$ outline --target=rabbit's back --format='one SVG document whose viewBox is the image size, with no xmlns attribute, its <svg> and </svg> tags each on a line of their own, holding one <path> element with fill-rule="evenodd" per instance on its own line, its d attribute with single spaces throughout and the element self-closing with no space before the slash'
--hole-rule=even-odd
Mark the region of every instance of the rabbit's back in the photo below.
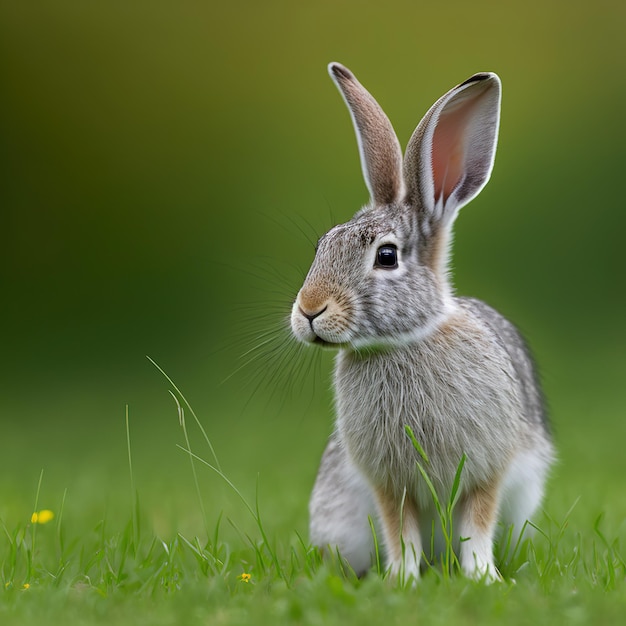
<svg viewBox="0 0 626 626">
<path fill-rule="evenodd" d="M 486 323 L 507 351 L 514 369 L 521 391 L 524 406 L 523 417 L 528 422 L 541 425 L 545 431 L 549 431 L 549 425 L 546 407 L 537 372 L 536 365 L 525 340 L 515 325 L 513 324 L 496 310 L 481 300 L 466 297 L 456 299 L 460 306 L 467 308 Z"/>
</svg>

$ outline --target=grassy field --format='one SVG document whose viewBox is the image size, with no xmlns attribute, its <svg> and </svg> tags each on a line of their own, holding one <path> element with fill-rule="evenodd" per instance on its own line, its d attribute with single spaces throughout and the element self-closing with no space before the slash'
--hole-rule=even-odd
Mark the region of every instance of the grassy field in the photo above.
<svg viewBox="0 0 626 626">
<path fill-rule="evenodd" d="M 68 461 L 76 441 L 54 454 L 40 454 L 49 467 L 36 470 L 37 456 L 24 459 L 16 450 L 9 460 L 32 480 L 8 488 L 5 481 L 0 548 L 1 595 L 0 618 L 3 624 L 189 624 L 297 623 L 306 624 L 378 624 L 388 619 L 426 624 L 619 623 L 626 606 L 626 569 L 621 542 L 626 514 L 620 475 L 610 463 L 619 457 L 625 429 L 608 439 L 594 437 L 598 424 L 586 429 L 584 414 L 568 406 L 568 435 L 558 437 L 561 461 L 550 484 L 544 512 L 537 520 L 535 538 L 502 566 L 505 582 L 486 586 L 436 568 L 426 573 L 417 589 L 403 588 L 374 570 L 364 580 L 357 580 L 335 562 L 322 563 L 306 542 L 306 505 L 311 479 L 329 420 L 314 402 L 299 423 L 284 426 L 270 441 L 267 434 L 277 423 L 257 409 L 230 414 L 223 407 L 219 414 L 232 425 L 215 429 L 216 421 L 194 417 L 177 388 L 162 378 L 161 392 L 173 391 L 164 413 L 171 419 L 164 430 L 121 413 L 108 434 L 97 432 L 89 448 L 94 463 Z M 62 488 L 62 470 L 71 467 L 70 489 Z M 215 458 L 205 434 L 208 424 L 216 454 Z M 257 476 L 249 473 L 251 467 L 262 467 Z"/>
</svg>

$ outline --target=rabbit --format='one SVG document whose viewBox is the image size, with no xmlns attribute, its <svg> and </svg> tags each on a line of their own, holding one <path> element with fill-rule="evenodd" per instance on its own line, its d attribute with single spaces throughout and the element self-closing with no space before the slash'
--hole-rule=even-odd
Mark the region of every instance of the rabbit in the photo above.
<svg viewBox="0 0 626 626">
<path fill-rule="evenodd" d="M 524 340 L 511 323 L 482 301 L 454 295 L 448 272 L 452 225 L 460 208 L 474 198 L 489 180 L 493 166 L 499 127 L 501 82 L 495 73 L 477 73 L 442 96 L 428 111 L 409 140 L 404 157 L 392 125 L 378 103 L 345 66 L 331 62 L 329 72 L 348 107 L 356 133 L 362 168 L 371 201 L 349 221 L 333 228 L 319 239 L 313 262 L 293 305 L 290 319 L 293 336 L 302 343 L 337 349 L 334 373 L 336 426 L 324 453 L 310 500 L 310 539 L 319 549 L 337 551 L 360 576 L 371 567 L 376 547 L 369 519 L 376 520 L 382 539 L 386 568 L 393 575 L 417 581 L 433 546 L 441 551 L 442 539 L 432 493 L 416 466 L 421 462 L 441 502 L 448 502 L 461 459 L 465 457 L 454 515 L 454 544 L 462 572 L 470 578 L 491 581 L 501 579 L 493 557 L 499 527 L 513 528 L 515 542 L 542 500 L 546 479 L 555 454 L 538 378 Z M 427 460 L 406 433 L 409 425 Z"/>
</svg>

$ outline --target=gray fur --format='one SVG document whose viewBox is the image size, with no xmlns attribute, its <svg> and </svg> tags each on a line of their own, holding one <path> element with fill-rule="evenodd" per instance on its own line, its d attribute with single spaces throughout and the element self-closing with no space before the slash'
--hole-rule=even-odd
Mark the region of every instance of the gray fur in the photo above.
<svg viewBox="0 0 626 626">
<path fill-rule="evenodd" d="M 354 119 L 372 195 L 371 204 L 346 223 L 332 229 L 320 239 L 315 259 L 295 302 L 291 320 L 294 335 L 302 341 L 339 348 L 335 366 L 336 429 L 323 456 L 310 504 L 312 542 L 323 548 L 338 549 L 359 574 L 368 568 L 373 548 L 367 515 L 378 518 L 390 568 L 395 573 L 418 577 L 422 550 L 429 546 L 434 510 L 431 496 L 415 465 L 423 461 L 404 432 L 409 425 L 429 458 L 426 470 L 442 501 L 447 501 L 459 462 L 466 455 L 458 512 L 458 543 L 463 571 L 474 577 L 498 578 L 492 552 L 497 520 L 516 526 L 517 533 L 539 505 L 553 452 L 536 375 L 523 339 L 512 324 L 479 300 L 454 297 L 447 277 L 448 245 L 452 223 L 460 207 L 477 194 L 489 178 L 493 164 L 499 116 L 500 82 L 494 74 L 478 74 L 437 100 L 410 140 L 402 175 L 390 124 L 380 108 L 348 70 L 334 63 L 330 68 Z M 376 252 L 381 245 L 397 246 L 398 264 L 392 269 L 376 265 Z M 394 177 L 403 175 L 403 186 Z"/>
</svg>

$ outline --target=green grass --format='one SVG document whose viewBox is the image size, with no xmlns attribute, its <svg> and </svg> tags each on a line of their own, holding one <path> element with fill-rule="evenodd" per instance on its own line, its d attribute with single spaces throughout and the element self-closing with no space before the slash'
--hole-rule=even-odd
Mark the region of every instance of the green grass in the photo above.
<svg viewBox="0 0 626 626">
<path fill-rule="evenodd" d="M 133 424 L 126 413 L 126 478 L 117 486 L 119 502 L 94 523 L 93 509 L 83 511 L 65 489 L 58 494 L 56 506 L 46 488 L 46 471 L 41 472 L 32 490 L 32 510 L 17 523 L 3 520 L 0 544 L 0 621 L 3 625 L 36 623 L 63 624 L 240 624 L 249 623 L 340 624 L 379 624 L 388 621 L 427 624 L 619 623 L 626 609 L 626 567 L 615 522 L 605 520 L 601 512 L 582 511 L 589 522 L 580 524 L 580 502 L 573 502 L 560 518 L 552 515 L 549 500 L 546 513 L 537 520 L 535 537 L 505 559 L 502 583 L 486 585 L 466 580 L 451 567 L 429 569 L 416 588 L 406 588 L 375 569 L 360 581 L 336 559 L 324 563 L 299 530 L 285 529 L 255 476 L 249 476 L 244 490 L 223 471 L 205 429 L 171 379 L 182 441 L 171 450 L 187 459 L 184 507 L 180 517 L 196 516 L 200 521 L 198 533 L 156 531 L 151 504 L 143 505 L 138 472 L 133 456 L 134 446 L 143 447 L 133 440 Z M 213 506 L 214 488 L 206 492 L 203 484 L 210 473 L 224 486 L 223 496 L 231 513 L 224 515 Z M 30 515 L 47 507 L 56 515 L 46 524 L 33 523 Z M 172 505 L 172 493 L 161 491 L 161 506 Z M 449 516 L 455 502 L 441 504 L 443 515 Z M 297 494 L 297 506 L 304 508 L 308 494 Z M 263 513 L 265 498 L 269 501 L 269 522 Z M 186 414 L 191 414 L 194 430 L 188 430 Z M 6 517 L 14 519 L 14 511 L 5 508 Z M 104 482 L 91 485 L 104 490 Z"/>
<path fill-rule="evenodd" d="M 335 562 L 322 564 L 317 555 L 295 534 L 278 541 L 269 541 L 256 508 L 250 511 L 258 525 L 255 533 L 241 533 L 238 541 L 223 542 L 219 523 L 208 540 L 178 535 L 166 542 L 158 537 L 144 524 L 139 509 L 130 511 L 126 526 L 115 529 L 104 520 L 92 528 L 78 528 L 76 535 L 67 533 L 61 515 L 47 525 L 25 524 L 5 531 L 2 549 L 3 594 L 0 609 L 2 624 L 22 624 L 46 619 L 56 623 L 127 623 L 182 624 L 203 620 L 214 624 L 263 623 L 380 623 L 391 615 L 398 620 L 419 618 L 419 623 L 540 623 L 548 616 L 551 623 L 583 623 L 591 618 L 594 624 L 615 623 L 626 606 L 624 591 L 625 564 L 619 550 L 619 541 L 606 539 L 600 523 L 582 533 L 568 527 L 567 519 L 560 523 L 545 518 L 534 541 L 525 548 L 507 574 L 514 574 L 515 580 L 487 586 L 455 576 L 445 576 L 429 571 L 416 589 L 404 588 L 374 573 L 359 582 Z M 248 583 L 241 578 L 244 573 L 251 575 Z"/>
</svg>

